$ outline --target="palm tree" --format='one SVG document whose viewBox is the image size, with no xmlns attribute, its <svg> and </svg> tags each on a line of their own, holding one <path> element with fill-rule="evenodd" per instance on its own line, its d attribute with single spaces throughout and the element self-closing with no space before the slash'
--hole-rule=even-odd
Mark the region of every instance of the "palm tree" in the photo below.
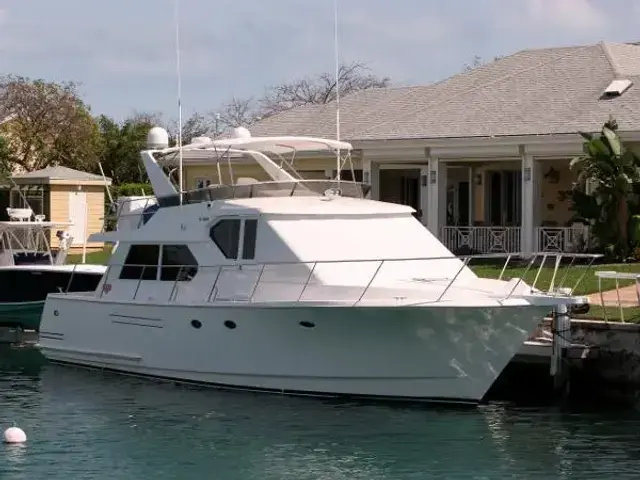
<svg viewBox="0 0 640 480">
<path fill-rule="evenodd" d="M 592 184 L 592 195 L 600 209 L 600 216 L 599 221 L 607 225 L 609 233 L 615 233 L 612 237 L 616 252 L 626 257 L 629 247 L 628 225 L 629 221 L 629 200 L 633 190 L 633 184 L 640 181 L 640 158 L 630 150 L 626 149 L 620 140 L 618 133 L 618 125 L 615 119 L 611 118 L 603 126 L 599 135 L 579 132 L 584 139 L 584 155 L 573 159 L 570 166 L 579 169 L 578 184 L 584 187 L 588 181 Z"/>
</svg>

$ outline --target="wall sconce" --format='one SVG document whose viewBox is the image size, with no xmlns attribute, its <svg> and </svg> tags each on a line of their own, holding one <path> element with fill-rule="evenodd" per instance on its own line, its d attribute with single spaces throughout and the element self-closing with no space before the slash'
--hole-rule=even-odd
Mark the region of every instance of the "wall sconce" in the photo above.
<svg viewBox="0 0 640 480">
<path fill-rule="evenodd" d="M 363 173 L 363 183 L 368 184 L 370 184 L 370 173 L 372 173 L 368 170 L 364 170 Z"/>
<path fill-rule="evenodd" d="M 426 187 L 427 185 L 427 175 L 421 175 L 420 178 L 420 184 L 422 187 Z"/>
<path fill-rule="evenodd" d="M 474 181 L 475 185 L 480 186 L 482 185 L 482 174 L 476 174 L 474 178 Z"/>
<path fill-rule="evenodd" d="M 531 169 L 532 168 L 528 167 L 524 169 L 523 178 L 524 176 L 524 181 L 527 182 L 531 181 Z"/>
<path fill-rule="evenodd" d="M 436 184 L 437 182 L 437 174 L 436 170 L 431 170 L 430 173 L 430 184 Z"/>
</svg>

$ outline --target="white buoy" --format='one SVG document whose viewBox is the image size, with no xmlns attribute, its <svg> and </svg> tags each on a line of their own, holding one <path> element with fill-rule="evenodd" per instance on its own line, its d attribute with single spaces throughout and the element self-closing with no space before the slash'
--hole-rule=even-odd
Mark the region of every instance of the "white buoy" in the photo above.
<svg viewBox="0 0 640 480">
<path fill-rule="evenodd" d="M 25 432 L 21 429 L 17 427 L 10 427 L 4 431 L 3 437 L 5 443 L 12 444 L 17 444 L 26 442 L 27 438 Z"/>
</svg>

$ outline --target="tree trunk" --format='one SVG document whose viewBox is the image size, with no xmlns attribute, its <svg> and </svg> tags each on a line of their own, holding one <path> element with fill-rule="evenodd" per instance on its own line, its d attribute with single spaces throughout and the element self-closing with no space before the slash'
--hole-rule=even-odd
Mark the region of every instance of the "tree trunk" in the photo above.
<svg viewBox="0 0 640 480">
<path fill-rule="evenodd" d="M 622 195 L 618 200 L 617 218 L 619 239 L 618 240 L 618 244 L 621 248 L 621 253 L 626 257 L 628 250 L 629 246 L 628 237 L 628 221 L 629 219 L 628 204 L 626 195 Z"/>
</svg>

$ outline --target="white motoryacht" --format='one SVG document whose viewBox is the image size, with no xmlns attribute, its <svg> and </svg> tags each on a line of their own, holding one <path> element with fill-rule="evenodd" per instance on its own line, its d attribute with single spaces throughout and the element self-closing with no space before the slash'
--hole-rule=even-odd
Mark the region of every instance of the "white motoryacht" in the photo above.
<svg viewBox="0 0 640 480">
<path fill-rule="evenodd" d="M 95 292 L 49 294 L 43 312 L 39 346 L 50 361 L 138 375 L 231 388 L 304 395 L 371 397 L 477 404 L 541 320 L 553 307 L 586 302 L 564 290 L 543 292 L 517 278 L 509 281 L 479 278 L 462 258 L 457 258 L 415 218 L 411 207 L 367 199 L 368 185 L 342 180 L 302 180 L 284 153 L 308 151 L 350 155 L 349 143 L 309 137 L 252 137 L 243 129 L 230 139 L 204 140 L 182 147 L 182 152 L 219 160 L 220 152 L 258 162 L 272 181 L 239 181 L 228 185 L 218 184 L 187 192 L 177 192 L 157 162 L 177 154 L 178 149 L 166 146 L 166 132 L 154 128 L 149 136 L 150 149 L 140 153 L 157 198 L 152 207 L 131 208 L 129 227 L 91 236 L 94 241 L 119 243 Z"/>
</svg>

